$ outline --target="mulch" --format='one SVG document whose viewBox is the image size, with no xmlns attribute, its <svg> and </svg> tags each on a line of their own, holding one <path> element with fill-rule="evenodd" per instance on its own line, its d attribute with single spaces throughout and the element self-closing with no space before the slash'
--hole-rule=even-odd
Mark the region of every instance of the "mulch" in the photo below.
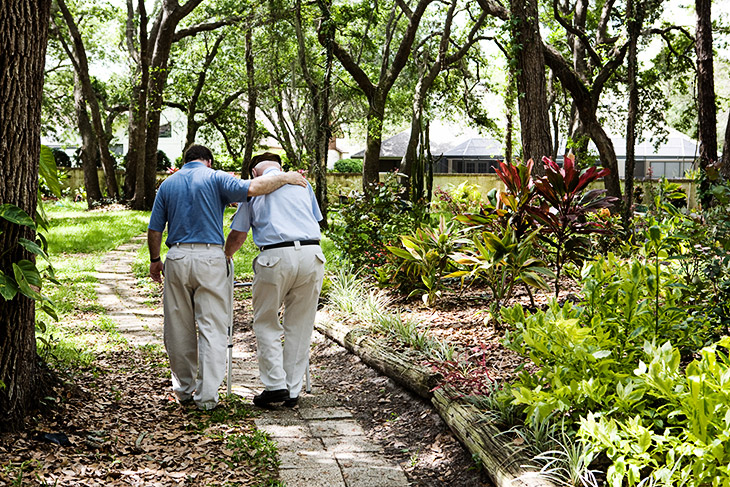
<svg viewBox="0 0 730 487">
<path fill-rule="evenodd" d="M 120 349 L 99 355 L 92 368 L 78 371 L 58 384 L 46 400 L 46 407 L 31 417 L 25 432 L 0 434 L 0 485 L 112 486 L 229 485 L 251 486 L 266 485 L 267 479 L 276 479 L 276 466 L 260 462 L 258 458 L 230 445 L 238 435 L 251 435 L 254 429 L 250 411 L 239 402 L 223 402 L 213 413 L 179 405 L 171 394 L 169 374 L 165 355 L 144 349 Z"/>
</svg>

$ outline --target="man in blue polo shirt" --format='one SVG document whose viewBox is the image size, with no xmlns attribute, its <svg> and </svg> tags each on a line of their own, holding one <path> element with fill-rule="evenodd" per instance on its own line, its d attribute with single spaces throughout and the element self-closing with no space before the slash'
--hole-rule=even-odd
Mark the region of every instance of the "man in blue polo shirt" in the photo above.
<svg viewBox="0 0 730 487">
<path fill-rule="evenodd" d="M 164 181 L 157 192 L 148 228 L 148 245 L 151 259 L 150 274 L 154 281 L 162 282 L 162 273 L 165 277 L 163 292 L 164 322 L 164 341 L 171 367 L 173 390 L 181 404 L 193 401 L 201 409 L 213 409 L 218 403 L 218 389 L 225 375 L 227 332 L 231 309 L 232 272 L 223 250 L 224 238 L 222 226 L 225 207 L 230 203 L 244 201 L 250 196 L 266 194 L 286 184 L 305 186 L 307 181 L 298 173 L 282 173 L 254 181 L 238 179 L 225 172 L 212 170 L 213 155 L 209 149 L 195 144 L 185 154 L 183 167 Z M 169 250 L 163 267 L 160 256 L 162 233 L 167 225 L 168 232 L 166 243 Z"/>
<path fill-rule="evenodd" d="M 231 258 L 244 242 L 251 228 L 253 232 L 253 240 L 261 252 L 254 260 L 254 276 L 252 289 L 254 318 L 253 326 L 256 337 L 260 377 L 266 390 L 254 397 L 254 404 L 261 407 L 280 402 L 290 408 L 297 404 L 308 362 L 310 344 L 317 304 L 323 281 L 325 258 L 319 245 L 321 213 L 311 187 L 307 184 L 306 188 L 295 186 L 285 186 L 265 196 L 259 196 L 240 206 L 231 224 L 231 229 L 225 245 L 226 257 Z M 282 173 L 279 155 L 264 153 L 253 158 L 250 165 L 253 182 Z M 281 321 L 278 313 L 283 304 L 284 309 Z M 282 333 L 284 337 L 283 347 L 281 340 Z"/>
</svg>

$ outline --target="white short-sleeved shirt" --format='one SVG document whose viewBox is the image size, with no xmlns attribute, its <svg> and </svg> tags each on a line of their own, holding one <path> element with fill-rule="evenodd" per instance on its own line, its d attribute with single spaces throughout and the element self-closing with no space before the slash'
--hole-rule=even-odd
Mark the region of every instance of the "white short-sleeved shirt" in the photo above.
<svg viewBox="0 0 730 487">
<path fill-rule="evenodd" d="M 320 239 L 320 232 L 319 221 L 323 218 L 311 186 L 308 182 L 306 187 L 295 185 L 285 185 L 269 194 L 251 198 L 248 202 L 241 203 L 231 223 L 231 229 L 242 232 L 247 232 L 252 229 L 253 241 L 258 247 L 285 242 Z M 277 168 L 268 168 L 263 174 L 280 173 Z"/>
</svg>

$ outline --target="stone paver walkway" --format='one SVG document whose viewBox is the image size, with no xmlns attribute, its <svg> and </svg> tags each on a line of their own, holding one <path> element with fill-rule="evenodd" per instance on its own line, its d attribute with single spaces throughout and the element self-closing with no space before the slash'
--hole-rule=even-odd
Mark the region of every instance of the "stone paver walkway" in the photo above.
<svg viewBox="0 0 730 487">
<path fill-rule="evenodd" d="M 278 446 L 281 463 L 279 469 L 280 479 L 289 487 L 407 487 L 409 483 L 401 467 L 386 459 L 378 446 L 369 441 L 364 431 L 348 410 L 338 403 L 334 397 L 323 392 L 313 383 L 311 393 L 301 395 L 298 408 L 266 411 L 255 421 L 258 428 L 268 433 Z M 133 344 L 162 343 L 162 310 L 158 307 L 151 307 L 135 290 L 135 279 L 131 271 L 136 251 L 147 239 L 140 236 L 108 253 L 97 271 L 97 292 L 99 302 L 117 323 L 120 332 Z M 232 392 L 250 400 L 261 388 L 255 354 L 234 345 Z M 220 393 L 225 393 L 225 384 Z"/>
</svg>

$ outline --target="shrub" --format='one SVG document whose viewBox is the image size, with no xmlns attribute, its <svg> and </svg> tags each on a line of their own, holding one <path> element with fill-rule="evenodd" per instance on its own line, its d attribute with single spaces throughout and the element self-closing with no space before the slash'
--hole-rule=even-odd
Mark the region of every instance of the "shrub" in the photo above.
<svg viewBox="0 0 730 487">
<path fill-rule="evenodd" d="M 456 241 L 456 229 L 452 220 L 448 225 L 442 215 L 439 220 L 439 224 L 435 227 L 425 227 L 417 229 L 412 235 L 400 235 L 401 247 L 387 246 L 388 250 L 401 262 L 395 274 L 401 273 L 406 277 L 405 282 L 410 283 L 415 288 L 410 295 L 425 291 L 421 298 L 427 306 L 432 306 L 440 294 L 441 280 L 449 266 L 453 266 L 450 256 L 455 249 Z"/>
<path fill-rule="evenodd" d="M 358 173 L 362 172 L 363 166 L 363 161 L 355 159 L 342 159 L 335 161 L 332 172 L 347 173 Z"/>
<path fill-rule="evenodd" d="M 395 174 L 389 174 L 381 184 L 380 182 L 369 197 L 360 193 L 339 204 L 331 213 L 332 219 L 328 234 L 340 252 L 356 267 L 371 275 L 376 274 L 376 268 L 386 264 L 388 252 L 385 245 L 394 245 L 402 234 L 408 234 L 426 217 L 408 201 L 401 200 L 398 196 L 398 186 Z"/>
<path fill-rule="evenodd" d="M 72 167 L 72 162 L 71 158 L 65 151 L 61 149 L 56 148 L 51 150 L 52 152 L 58 167 Z"/>
<path fill-rule="evenodd" d="M 465 181 L 457 186 L 449 184 L 445 188 L 437 187 L 434 191 L 434 199 L 431 203 L 431 211 L 433 213 L 450 217 L 463 214 L 478 213 L 483 207 L 482 196 L 477 185 Z"/>
<path fill-rule="evenodd" d="M 159 149 L 158 148 L 157 155 L 157 162 L 156 171 L 165 171 L 171 167 L 171 162 L 165 152 Z"/>
</svg>

